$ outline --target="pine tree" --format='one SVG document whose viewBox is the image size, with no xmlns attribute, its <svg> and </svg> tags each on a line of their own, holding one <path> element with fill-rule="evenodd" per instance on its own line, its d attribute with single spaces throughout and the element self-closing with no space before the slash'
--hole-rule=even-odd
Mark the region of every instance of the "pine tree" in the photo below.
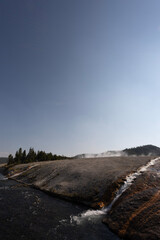
<svg viewBox="0 0 160 240">
<path fill-rule="evenodd" d="M 35 153 L 34 148 L 30 148 L 28 153 L 27 156 L 27 160 L 26 158 L 27 162 L 32 162 L 36 161 L 36 151 Z"/>
<path fill-rule="evenodd" d="M 26 150 L 24 150 L 22 154 L 22 158 L 21 161 L 22 163 L 26 163 Z"/>
<path fill-rule="evenodd" d="M 8 165 L 14 164 L 14 159 L 12 154 L 11 153 L 8 157 Z"/>
</svg>

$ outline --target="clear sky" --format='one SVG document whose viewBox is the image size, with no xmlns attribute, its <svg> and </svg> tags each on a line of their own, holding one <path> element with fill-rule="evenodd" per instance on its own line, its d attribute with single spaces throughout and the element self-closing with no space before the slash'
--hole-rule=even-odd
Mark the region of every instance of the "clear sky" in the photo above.
<svg viewBox="0 0 160 240">
<path fill-rule="evenodd" d="M 32 146 L 36 150 L 43 150 L 57 154 L 72 155 L 82 153 L 96 153 L 114 149 L 119 150 L 124 148 L 147 144 L 152 144 L 160 146 L 160 0 L 153 0 L 54 0 L 0 0 L 0 7 L 0 144 L 1 157 L 8 153 L 13 153 L 20 147 L 27 150 Z"/>
</svg>

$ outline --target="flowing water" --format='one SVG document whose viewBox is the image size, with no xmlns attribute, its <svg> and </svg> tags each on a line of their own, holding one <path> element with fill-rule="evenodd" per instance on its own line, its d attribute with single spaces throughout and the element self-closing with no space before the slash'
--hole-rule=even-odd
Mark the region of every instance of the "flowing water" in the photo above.
<svg viewBox="0 0 160 240">
<path fill-rule="evenodd" d="M 102 224 L 101 219 L 102 215 L 98 218 L 94 217 L 84 219 L 84 221 L 79 224 L 75 221 L 71 222 L 72 216 L 79 216 L 83 212 L 88 212 L 85 214 L 89 215 L 88 207 L 78 204 L 71 203 L 58 198 L 52 197 L 39 190 L 24 186 L 23 185 L 12 180 L 6 178 L 2 175 L 0 175 L 0 233 L 1 239 L 14 240 L 33 240 L 37 239 L 42 240 L 89 240 L 119 240 L 119 238 L 108 229 L 106 225 Z M 90 209 L 92 215 L 94 214 Z M 97 210 L 95 215 L 98 213 Z"/>
</svg>

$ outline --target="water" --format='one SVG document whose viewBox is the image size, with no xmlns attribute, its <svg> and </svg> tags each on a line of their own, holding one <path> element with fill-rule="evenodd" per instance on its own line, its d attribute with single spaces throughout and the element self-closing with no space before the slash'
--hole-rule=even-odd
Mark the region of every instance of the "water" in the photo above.
<svg viewBox="0 0 160 240">
<path fill-rule="evenodd" d="M 102 218 L 102 216 L 97 218 L 93 218 L 93 212 L 90 220 L 89 217 L 85 218 L 77 224 L 77 221 L 72 221 L 72 214 L 69 220 L 68 218 L 59 221 L 59 223 L 54 229 L 54 235 L 57 240 L 61 239 L 59 234 L 62 233 L 64 234 L 65 232 L 65 239 L 68 240 L 80 240 L 78 239 L 87 240 L 119 240 L 119 237 L 114 234 L 108 229 L 106 225 L 105 225 L 101 222 Z"/>
<path fill-rule="evenodd" d="M 37 239 L 42 240 L 89 240 L 119 240 L 119 238 L 108 229 L 106 225 L 102 224 L 102 215 L 98 217 L 93 218 L 93 211 L 87 207 L 82 205 L 71 203 L 58 198 L 52 197 L 36 189 L 31 188 L 23 186 L 23 184 L 18 183 L 12 180 L 8 180 L 2 175 L 0 175 L 0 233 L 2 239 L 13 240 L 33 240 Z M 78 216 L 82 213 L 87 216 L 79 225 L 76 221 L 71 221 L 72 216 Z M 95 211 L 95 216 L 100 213 L 97 211 Z M 91 214 L 91 218 L 89 218 L 90 212 Z"/>
</svg>

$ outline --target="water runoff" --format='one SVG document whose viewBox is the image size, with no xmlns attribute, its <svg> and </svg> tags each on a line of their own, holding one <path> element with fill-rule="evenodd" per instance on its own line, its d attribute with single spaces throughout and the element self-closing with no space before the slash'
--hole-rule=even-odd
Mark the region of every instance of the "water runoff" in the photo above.
<svg viewBox="0 0 160 240">
<path fill-rule="evenodd" d="M 108 206 L 103 208 L 100 210 L 88 210 L 76 216 L 70 216 L 70 220 L 71 224 L 81 224 L 87 221 L 90 221 L 95 222 L 100 219 L 110 211 L 113 205 L 126 190 L 133 184 L 134 180 L 144 172 L 146 171 L 157 162 L 160 158 L 156 158 L 151 160 L 147 163 L 147 164 L 141 167 L 135 172 L 127 176 L 123 184 L 116 193 L 115 196 L 115 197 L 112 201 Z"/>
</svg>

